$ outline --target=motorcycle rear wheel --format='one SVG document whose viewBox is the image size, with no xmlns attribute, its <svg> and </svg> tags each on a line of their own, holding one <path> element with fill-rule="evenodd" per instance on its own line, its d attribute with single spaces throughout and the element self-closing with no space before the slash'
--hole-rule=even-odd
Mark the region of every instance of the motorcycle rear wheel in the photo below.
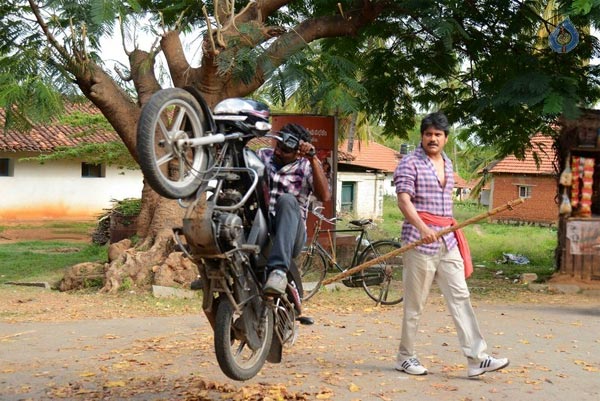
<svg viewBox="0 0 600 401">
<path fill-rule="evenodd" d="M 261 340 L 258 349 L 252 350 L 249 346 L 248 342 L 242 338 L 237 337 L 244 337 L 235 326 L 236 320 L 242 316 L 235 313 L 234 309 L 231 303 L 228 299 L 222 299 L 217 308 L 215 329 L 214 336 L 214 342 L 216 357 L 219 365 L 224 374 L 233 380 L 244 381 L 253 378 L 260 370 L 264 364 L 270 349 L 273 338 L 273 328 L 274 320 L 271 308 L 267 311 L 266 316 L 257 326 L 258 336 Z"/>
<path fill-rule="evenodd" d="M 178 88 L 168 88 L 156 92 L 147 103 L 143 106 L 137 128 L 137 150 L 141 169 L 148 184 L 161 196 L 172 199 L 181 199 L 193 195 L 200 185 L 202 177 L 201 172 L 205 171 L 208 163 L 208 154 L 204 146 L 192 147 L 179 145 L 178 140 L 196 138 L 205 136 L 206 118 L 197 100 L 188 91 Z"/>
</svg>

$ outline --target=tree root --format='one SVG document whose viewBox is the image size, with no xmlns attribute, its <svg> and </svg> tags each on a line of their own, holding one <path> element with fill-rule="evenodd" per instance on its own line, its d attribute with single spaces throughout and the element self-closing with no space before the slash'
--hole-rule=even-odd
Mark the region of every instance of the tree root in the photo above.
<svg viewBox="0 0 600 401">
<path fill-rule="evenodd" d="M 129 239 L 111 245 L 109 252 L 109 263 L 106 264 L 104 285 L 100 293 L 115 293 L 120 290 L 125 290 L 131 288 L 149 289 L 151 285 L 155 283 L 155 275 L 162 277 L 160 286 L 168 283 L 168 271 L 173 271 L 171 283 L 188 284 L 198 276 L 198 269 L 192 262 L 184 258 L 180 252 L 175 252 L 175 244 L 172 237 L 172 231 L 166 229 L 161 231 L 153 238 L 147 238 L 135 247 L 131 249 Z"/>
</svg>

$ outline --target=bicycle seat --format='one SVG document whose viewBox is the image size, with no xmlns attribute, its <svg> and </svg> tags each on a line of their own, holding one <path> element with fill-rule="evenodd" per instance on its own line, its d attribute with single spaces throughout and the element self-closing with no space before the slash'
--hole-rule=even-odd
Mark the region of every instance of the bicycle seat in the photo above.
<svg viewBox="0 0 600 401">
<path fill-rule="evenodd" d="M 361 219 L 359 220 L 353 220 L 349 222 L 351 224 L 356 226 L 361 227 L 368 225 L 372 223 L 372 219 Z"/>
</svg>

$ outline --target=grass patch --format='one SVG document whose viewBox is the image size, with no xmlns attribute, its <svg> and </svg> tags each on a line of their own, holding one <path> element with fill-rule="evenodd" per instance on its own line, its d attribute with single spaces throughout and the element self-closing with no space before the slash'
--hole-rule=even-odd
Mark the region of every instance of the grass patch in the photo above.
<svg viewBox="0 0 600 401">
<path fill-rule="evenodd" d="M 103 246 L 61 241 L 27 241 L 7 244 L 0 244 L 0 282 L 15 281 L 55 281 L 62 278 L 64 268 L 83 262 L 94 261 L 107 261 L 107 248 Z"/>
</svg>

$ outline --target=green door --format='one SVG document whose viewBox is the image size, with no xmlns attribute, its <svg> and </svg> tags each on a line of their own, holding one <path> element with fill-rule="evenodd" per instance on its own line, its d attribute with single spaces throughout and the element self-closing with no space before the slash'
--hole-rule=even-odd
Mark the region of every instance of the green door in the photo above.
<svg viewBox="0 0 600 401">
<path fill-rule="evenodd" d="M 354 194 L 355 182 L 342 182 L 341 193 L 341 210 L 345 212 L 354 212 Z"/>
</svg>

